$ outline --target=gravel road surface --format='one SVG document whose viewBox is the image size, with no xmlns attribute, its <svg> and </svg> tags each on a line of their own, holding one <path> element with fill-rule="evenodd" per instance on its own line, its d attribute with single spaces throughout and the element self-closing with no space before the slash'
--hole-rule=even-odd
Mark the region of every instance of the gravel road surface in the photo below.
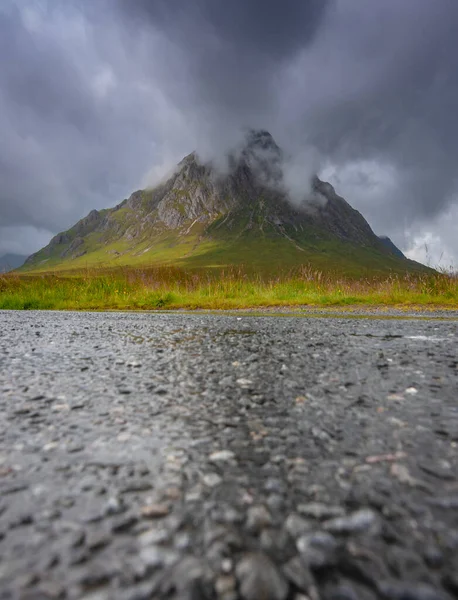
<svg viewBox="0 0 458 600">
<path fill-rule="evenodd" d="M 458 321 L 455 314 L 428 315 L 429 319 L 347 318 L 207 314 L 8 312 L 0 312 L 0 599 L 146 600 L 151 598 L 245 600 L 432 600 L 458 597 Z"/>
</svg>

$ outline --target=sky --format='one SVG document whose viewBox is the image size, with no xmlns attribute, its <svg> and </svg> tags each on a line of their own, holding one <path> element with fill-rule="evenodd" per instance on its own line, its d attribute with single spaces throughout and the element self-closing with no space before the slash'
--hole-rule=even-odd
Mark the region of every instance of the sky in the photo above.
<svg viewBox="0 0 458 600">
<path fill-rule="evenodd" d="M 0 0 L 0 255 L 7 252 L 28 254 L 47 244 L 54 234 L 70 227 L 92 209 L 114 206 L 136 189 L 155 183 L 189 152 L 196 149 L 204 159 L 220 156 L 239 141 L 240 132 L 248 127 L 267 129 L 294 161 L 295 169 L 315 170 L 364 215 L 376 233 L 387 235 L 410 257 L 442 268 L 458 267 L 458 1 L 452 0 L 196 0 Z"/>
</svg>

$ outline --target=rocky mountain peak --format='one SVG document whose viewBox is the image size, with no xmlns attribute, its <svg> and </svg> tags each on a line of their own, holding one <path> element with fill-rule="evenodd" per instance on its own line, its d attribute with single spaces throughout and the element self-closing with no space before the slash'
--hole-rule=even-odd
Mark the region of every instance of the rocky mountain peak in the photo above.
<svg viewBox="0 0 458 600">
<path fill-rule="evenodd" d="M 264 130 L 249 130 L 245 138 L 244 145 L 240 154 L 239 164 L 248 168 L 253 176 L 259 183 L 268 187 L 277 187 L 281 186 L 283 175 L 283 154 L 281 150 L 270 133 Z"/>
<path fill-rule="evenodd" d="M 282 153 L 279 147 L 276 143 L 272 135 L 268 131 L 264 130 L 260 130 L 250 129 L 247 133 L 245 137 L 245 148 L 249 150 L 250 149 L 266 150 L 280 154 Z"/>
<path fill-rule="evenodd" d="M 286 252 L 300 253 L 294 260 L 300 261 L 317 247 L 326 243 L 347 244 L 391 256 L 395 255 L 395 249 L 377 238 L 364 218 L 336 193 L 333 187 L 316 176 L 307 181 L 307 165 L 304 165 L 303 198 L 302 203 L 290 201 L 286 168 L 288 159 L 268 131 L 251 129 L 247 133 L 243 143 L 229 155 L 229 169 L 222 173 L 210 163 L 203 163 L 195 151 L 182 159 L 170 177 L 153 188 L 138 191 L 112 209 L 93 211 L 69 230 L 55 236 L 48 246 L 28 259 L 28 266 L 50 260 L 55 264 L 63 260 L 75 260 L 84 255 L 103 250 L 108 257 L 126 255 L 147 257 L 156 247 L 166 254 L 170 248 L 181 247 L 186 258 L 199 253 L 201 247 L 227 247 L 232 244 L 236 247 L 240 240 L 245 244 L 274 244 L 276 239 L 279 248 L 287 246 Z M 216 257 L 216 264 L 223 259 Z"/>
</svg>

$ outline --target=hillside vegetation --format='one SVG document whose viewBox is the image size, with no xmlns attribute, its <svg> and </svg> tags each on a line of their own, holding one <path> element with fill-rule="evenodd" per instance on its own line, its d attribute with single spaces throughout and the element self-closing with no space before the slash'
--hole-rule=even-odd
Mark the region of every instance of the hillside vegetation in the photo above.
<svg viewBox="0 0 458 600">
<path fill-rule="evenodd" d="M 366 305 L 441 307 L 456 308 L 458 304 L 458 277 L 443 273 L 394 274 L 365 277 L 343 277 L 335 273 L 324 273 L 308 266 L 304 266 L 276 276 L 264 276 L 239 268 L 230 268 L 226 270 L 185 270 L 174 267 L 155 267 L 140 269 L 131 267 L 102 270 L 87 270 L 70 274 L 66 273 L 23 275 L 13 273 L 0 276 L 0 309 L 38 309 L 115 310 L 140 309 L 146 310 L 165 309 L 230 309 L 269 306 L 295 306 L 302 305 L 325 306 Z"/>
</svg>

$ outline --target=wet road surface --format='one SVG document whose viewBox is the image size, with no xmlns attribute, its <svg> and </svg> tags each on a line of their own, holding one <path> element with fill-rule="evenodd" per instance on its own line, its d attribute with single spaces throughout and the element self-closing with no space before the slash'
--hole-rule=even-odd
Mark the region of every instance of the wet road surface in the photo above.
<svg viewBox="0 0 458 600">
<path fill-rule="evenodd" d="M 324 318 L 185 314 L 24 312 L 0 312 L 0 599 L 31 599 L 138 600 L 156 598 L 247 600 L 351 600 L 358 599 L 429 600 L 458 597 L 458 320 Z"/>
</svg>

